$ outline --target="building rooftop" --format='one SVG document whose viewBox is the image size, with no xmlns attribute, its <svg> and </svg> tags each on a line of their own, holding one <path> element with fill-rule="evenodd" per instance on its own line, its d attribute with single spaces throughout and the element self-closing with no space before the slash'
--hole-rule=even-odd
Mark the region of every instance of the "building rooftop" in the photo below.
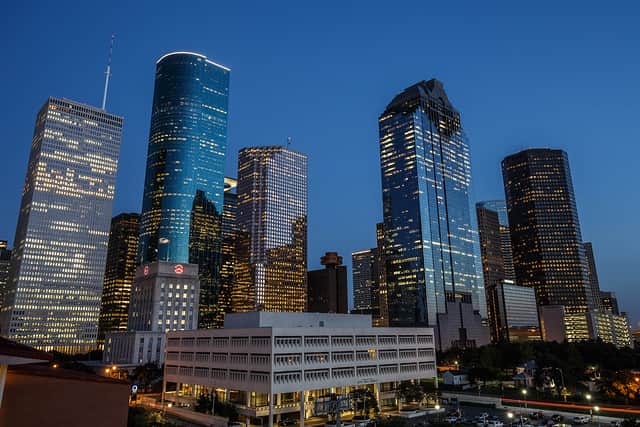
<svg viewBox="0 0 640 427">
<path fill-rule="evenodd" d="M 127 381 L 102 376 L 92 373 L 68 369 L 56 368 L 46 365 L 38 364 L 36 365 L 29 365 L 13 366 L 9 368 L 9 372 L 14 374 L 23 375 L 43 377 L 56 378 L 69 380 L 94 382 L 103 383 L 114 383 L 129 386 Z"/>
<path fill-rule="evenodd" d="M 19 364 L 34 363 L 53 360 L 53 356 L 50 354 L 16 342 L 2 337 L 0 337 L 0 364 L 15 365 Z"/>
<path fill-rule="evenodd" d="M 342 328 L 347 329 L 368 328 L 372 327 L 372 320 L 371 315 L 349 314 L 323 313 L 302 313 L 272 312 L 261 311 L 257 312 L 233 313 L 226 314 L 224 320 L 224 329 L 231 329 L 256 328 L 269 327 L 276 328 L 317 327 L 322 327 L 338 329 Z"/>
<path fill-rule="evenodd" d="M 414 108 L 418 101 L 422 99 L 440 101 L 448 110 L 456 111 L 448 98 L 444 89 L 444 85 L 437 79 L 424 80 L 409 87 L 399 94 L 395 96 L 391 102 L 386 107 L 385 113 L 392 112 L 398 112 L 410 110 Z"/>
</svg>

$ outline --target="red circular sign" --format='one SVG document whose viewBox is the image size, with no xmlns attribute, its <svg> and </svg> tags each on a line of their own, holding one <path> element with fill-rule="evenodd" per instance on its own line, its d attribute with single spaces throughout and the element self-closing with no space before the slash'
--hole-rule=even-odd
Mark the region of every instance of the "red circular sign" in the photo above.
<svg viewBox="0 0 640 427">
<path fill-rule="evenodd" d="M 177 274 L 182 274 L 184 271 L 184 266 L 180 264 L 174 266 L 174 272 Z"/>
</svg>

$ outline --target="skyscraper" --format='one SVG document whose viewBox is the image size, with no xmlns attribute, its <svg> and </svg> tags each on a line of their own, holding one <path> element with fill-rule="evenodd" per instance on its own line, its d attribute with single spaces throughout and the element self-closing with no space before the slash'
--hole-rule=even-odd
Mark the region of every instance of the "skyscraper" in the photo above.
<svg viewBox="0 0 640 427">
<path fill-rule="evenodd" d="M 135 275 L 136 265 L 136 258 L 139 240 L 139 213 L 122 213 L 112 218 L 105 269 L 98 334 L 98 345 L 102 346 L 106 332 L 127 331 L 128 312 L 132 285 Z"/>
<path fill-rule="evenodd" d="M 483 286 L 477 274 L 474 246 L 474 235 L 469 200 L 471 174 L 469 149 L 460 120 L 460 115 L 448 98 L 440 81 L 434 79 L 420 82 L 406 89 L 392 100 L 379 118 L 380 154 L 381 163 L 385 243 L 387 300 L 390 326 L 411 326 L 438 325 L 439 347 L 482 345 L 488 337 L 488 331 L 480 326 L 481 316 L 486 317 Z M 447 324 L 440 328 L 440 320 Z"/>
<path fill-rule="evenodd" d="M 232 296 L 235 273 L 236 242 L 238 237 L 237 228 L 237 180 L 229 177 L 225 177 L 224 201 L 223 206 L 222 231 L 222 251 L 220 275 L 220 289 L 218 299 L 218 313 L 226 313 L 231 311 L 232 307 Z"/>
<path fill-rule="evenodd" d="M 483 206 L 482 203 L 477 203 L 476 208 L 484 283 L 487 305 L 487 311 L 492 340 L 495 342 L 505 339 L 503 326 L 504 322 L 501 321 L 499 289 L 499 285 L 504 284 L 505 278 L 504 259 L 502 249 L 502 243 L 498 213 Z"/>
<path fill-rule="evenodd" d="M 374 309 L 373 326 L 386 327 L 389 325 L 389 315 L 387 301 L 386 270 L 384 223 L 376 223 L 376 237 L 377 245 L 376 249 L 377 259 L 377 275 L 378 279 L 377 290 L 377 294 L 374 298 L 373 306 L 378 307 L 377 316 Z"/>
<path fill-rule="evenodd" d="M 365 250 L 357 251 L 352 253 L 352 277 L 354 310 L 357 312 L 369 313 L 373 314 L 375 303 L 375 295 L 377 288 L 376 264 L 377 252 L 377 248 L 373 248 Z"/>
<path fill-rule="evenodd" d="M 200 283 L 199 327 L 221 326 L 222 317 L 217 302 L 220 283 L 221 247 L 221 231 L 224 184 L 224 163 L 226 148 L 230 70 L 198 54 L 186 52 L 173 52 L 161 57 L 157 63 L 141 221 L 139 260 L 141 264 L 159 261 L 197 264 Z"/>
<path fill-rule="evenodd" d="M 321 259 L 321 264 L 326 267 L 322 269 L 308 271 L 307 306 L 307 312 L 326 313 L 348 313 L 347 282 L 347 272 L 346 268 L 342 263 L 342 257 L 335 252 L 327 252 Z"/>
<path fill-rule="evenodd" d="M 84 352 L 94 348 L 96 344 L 102 287 L 122 129 L 122 118 L 97 108 L 64 99 L 49 98 L 39 112 L 37 116 L 14 243 L 15 253 L 3 311 L 3 334 L 12 339 L 40 349 L 67 352 Z"/>
<path fill-rule="evenodd" d="M 2 307 L 5 294 L 9 277 L 9 273 L 11 257 L 11 251 L 8 247 L 8 244 L 6 240 L 0 240 L 0 307 Z"/>
<path fill-rule="evenodd" d="M 307 155 L 279 146 L 263 146 L 240 149 L 238 160 L 238 231 L 241 235 L 238 253 L 246 255 L 238 267 L 243 271 L 238 278 L 238 286 L 234 286 L 234 293 L 241 291 L 244 300 L 232 302 L 245 310 L 288 311 L 304 311 L 306 302 L 307 256 Z"/>
<path fill-rule="evenodd" d="M 565 326 L 568 330 L 566 338 L 572 340 L 589 339 L 588 328 L 585 314 L 592 304 L 586 260 L 567 155 L 563 150 L 543 149 L 529 149 L 506 157 L 502 162 L 502 168 L 509 219 L 516 280 L 518 284 L 535 288 L 538 306 L 563 306 L 565 315 Z"/>
<path fill-rule="evenodd" d="M 511 245 L 511 241 L 506 204 L 505 200 L 490 200 L 476 203 L 476 209 L 481 208 L 491 210 L 497 213 L 499 226 L 500 240 L 503 262 L 504 276 L 505 280 L 515 281 L 515 273 L 513 265 L 513 258 Z"/>
<path fill-rule="evenodd" d="M 592 308 L 597 309 L 603 309 L 602 303 L 601 294 L 595 259 L 593 250 L 593 246 L 591 242 L 585 242 L 583 243 L 585 254 L 589 285 L 589 288 L 591 295 Z"/>
</svg>

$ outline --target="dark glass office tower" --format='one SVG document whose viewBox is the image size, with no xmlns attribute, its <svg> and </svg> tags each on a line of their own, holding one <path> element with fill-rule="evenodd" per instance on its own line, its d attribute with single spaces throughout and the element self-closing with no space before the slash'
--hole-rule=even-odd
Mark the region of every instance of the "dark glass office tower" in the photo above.
<svg viewBox="0 0 640 427">
<path fill-rule="evenodd" d="M 11 257 L 11 251 L 8 247 L 8 244 L 6 240 L 0 240 L 0 307 L 2 306 L 9 276 L 10 263 Z"/>
<path fill-rule="evenodd" d="M 128 314 L 131 291 L 137 265 L 136 258 L 139 241 L 139 223 L 140 215 L 136 213 L 124 213 L 114 217 L 111 222 L 102 296 L 98 333 L 98 346 L 102 347 L 107 332 L 127 331 Z"/>
<path fill-rule="evenodd" d="M 583 244 L 585 253 L 588 276 L 590 293 L 591 294 L 592 309 L 602 309 L 602 303 L 601 294 L 595 259 L 593 250 L 593 246 L 591 242 L 584 242 Z"/>
<path fill-rule="evenodd" d="M 481 202 L 476 204 L 476 208 L 482 264 L 484 283 L 487 305 L 487 311 L 492 340 L 496 342 L 504 339 L 503 330 L 501 326 L 504 322 L 500 320 L 501 312 L 499 306 L 500 299 L 498 293 L 498 286 L 504 283 L 505 279 L 504 259 L 502 249 L 502 245 L 500 229 L 500 224 L 497 212 L 487 208 L 486 209 Z"/>
<path fill-rule="evenodd" d="M 438 324 L 438 316 L 454 311 L 484 310 L 484 291 L 475 265 L 474 240 L 469 195 L 471 174 L 469 148 L 460 120 L 460 115 L 448 99 L 441 82 L 433 79 L 420 82 L 406 89 L 392 100 L 379 118 L 379 126 L 385 243 L 387 300 L 390 326 L 417 326 Z M 460 319 L 465 316 L 453 314 L 446 328 L 457 336 L 444 336 L 445 330 L 439 330 L 441 347 L 479 345 L 473 336 L 476 332 L 462 323 L 455 324 L 454 316 Z"/>
<path fill-rule="evenodd" d="M 220 280 L 221 252 L 221 231 L 224 184 L 224 162 L 226 149 L 229 87 L 229 69 L 213 62 L 202 55 L 185 52 L 174 52 L 161 57 L 157 63 L 141 221 L 139 263 L 162 261 L 197 264 L 200 282 L 199 328 L 220 326 L 222 316 L 217 307 Z"/>
<path fill-rule="evenodd" d="M 96 346 L 103 280 L 122 131 L 123 119 L 101 109 L 64 99 L 49 98 L 37 115 L 14 242 L 11 271 L 3 311 L 3 336 L 40 349 L 72 353 L 89 351 Z"/>
<path fill-rule="evenodd" d="M 505 280 L 515 281 L 515 273 L 513 265 L 513 259 L 508 219 L 508 214 L 505 200 L 491 200 L 476 203 L 476 208 L 482 208 L 494 211 L 498 216 L 499 228 L 503 261 L 504 276 Z"/>
<path fill-rule="evenodd" d="M 307 256 L 307 155 L 279 146 L 264 146 L 240 149 L 238 160 L 238 211 L 237 215 L 239 238 L 237 253 L 244 258 L 238 261 L 238 282 L 232 291 L 241 298 L 233 302 L 237 310 L 253 310 L 303 312 L 306 304 Z"/>
<path fill-rule="evenodd" d="M 605 311 L 611 312 L 612 314 L 619 315 L 620 313 L 618 305 L 617 298 L 615 293 L 610 291 L 600 291 L 600 298 L 602 309 Z"/>
<path fill-rule="evenodd" d="M 529 149 L 506 157 L 502 162 L 502 168 L 509 219 L 516 280 L 519 285 L 535 288 L 538 306 L 562 306 L 566 315 L 583 315 L 592 306 L 586 260 L 567 155 L 564 151 L 551 149 Z M 575 333 L 574 337 L 585 336 L 583 332 Z"/>
<path fill-rule="evenodd" d="M 352 271 L 353 299 L 354 309 L 356 312 L 369 313 L 373 315 L 375 304 L 375 296 L 378 286 L 378 278 L 376 274 L 377 270 L 376 264 L 377 258 L 377 248 L 373 248 L 365 250 L 357 251 L 352 253 Z"/>
<path fill-rule="evenodd" d="M 321 263 L 326 268 L 308 271 L 307 302 L 307 311 L 319 313 L 348 313 L 347 288 L 347 273 L 346 266 L 342 265 L 342 257 L 335 252 L 327 252 L 321 259 Z"/>
<path fill-rule="evenodd" d="M 237 232 L 237 180 L 229 177 L 225 177 L 224 202 L 222 224 L 222 253 L 220 275 L 220 290 L 218 300 L 219 309 L 217 313 L 223 314 L 231 311 L 232 303 L 232 294 L 234 281 Z M 219 321 L 223 322 L 223 317 Z"/>
</svg>

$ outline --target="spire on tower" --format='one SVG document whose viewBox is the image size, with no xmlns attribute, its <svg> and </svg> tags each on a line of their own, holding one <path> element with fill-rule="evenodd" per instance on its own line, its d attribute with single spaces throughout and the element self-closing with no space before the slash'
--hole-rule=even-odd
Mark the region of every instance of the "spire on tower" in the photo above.
<svg viewBox="0 0 640 427">
<path fill-rule="evenodd" d="M 107 67 L 105 73 L 105 83 L 101 110 L 105 110 L 108 90 L 109 81 L 111 74 L 111 69 L 110 69 L 112 57 L 113 48 L 115 39 L 115 34 L 112 34 L 110 47 L 109 51 Z"/>
</svg>

